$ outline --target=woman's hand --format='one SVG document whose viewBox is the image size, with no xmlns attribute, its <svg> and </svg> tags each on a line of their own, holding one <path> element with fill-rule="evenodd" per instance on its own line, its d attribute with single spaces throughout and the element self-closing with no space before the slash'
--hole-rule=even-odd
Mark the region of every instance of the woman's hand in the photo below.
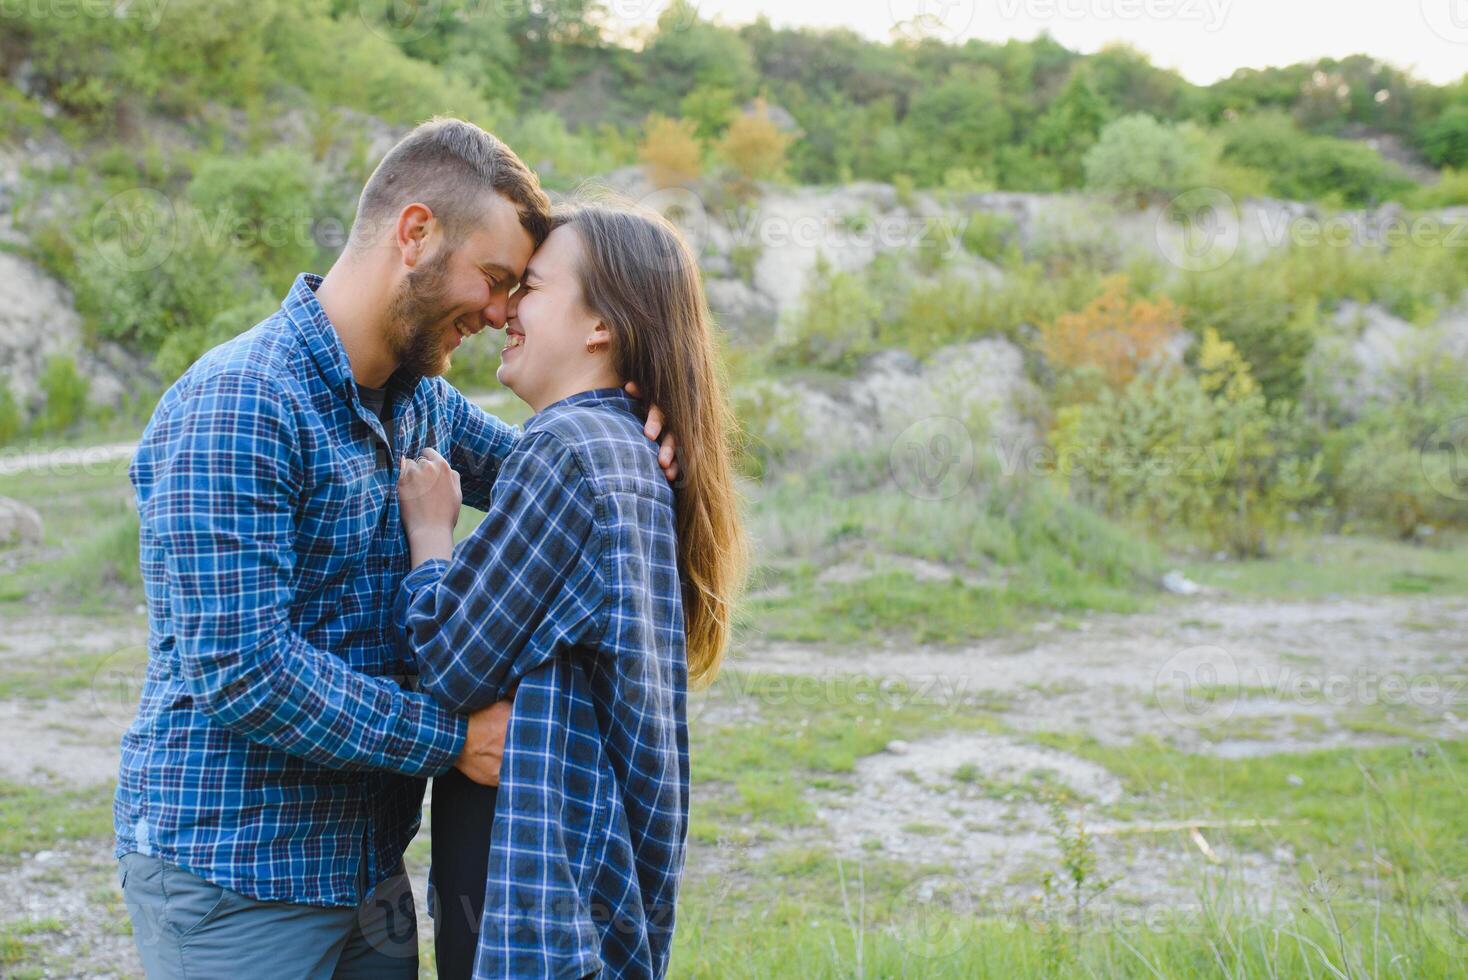
<svg viewBox="0 0 1468 980">
<path fill-rule="evenodd" d="M 414 567 L 431 558 L 451 558 L 453 548 L 453 532 L 458 519 L 462 501 L 459 475 L 435 449 L 425 448 L 417 460 L 402 458 L 398 489 L 401 518 L 409 541 L 411 560 Z"/>
</svg>

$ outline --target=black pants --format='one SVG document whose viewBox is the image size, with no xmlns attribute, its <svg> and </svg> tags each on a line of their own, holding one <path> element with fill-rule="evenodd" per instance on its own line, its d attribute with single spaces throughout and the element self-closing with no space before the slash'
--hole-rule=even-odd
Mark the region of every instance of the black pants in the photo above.
<svg viewBox="0 0 1468 980">
<path fill-rule="evenodd" d="M 431 819 L 432 882 L 435 894 L 435 951 L 438 976 L 443 980 L 459 980 L 472 976 L 487 878 L 487 865 L 497 789 L 476 784 L 454 768 L 433 780 Z"/>
</svg>

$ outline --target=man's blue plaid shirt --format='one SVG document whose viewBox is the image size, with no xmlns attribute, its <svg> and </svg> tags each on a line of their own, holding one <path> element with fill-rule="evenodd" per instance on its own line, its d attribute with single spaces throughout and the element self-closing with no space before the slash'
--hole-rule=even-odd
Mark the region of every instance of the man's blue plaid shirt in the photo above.
<svg viewBox="0 0 1468 980">
<path fill-rule="evenodd" d="M 657 463 L 657 447 L 644 438 L 633 400 L 619 389 L 596 389 L 565 398 L 532 417 L 498 477 L 486 519 L 457 548 L 451 561 L 428 560 L 406 576 L 394 614 L 420 666 L 422 686 L 452 711 L 468 711 L 514 694 L 494 814 L 486 892 L 475 977 L 661 977 L 666 973 L 686 844 L 689 789 L 684 621 L 671 490 Z"/>
<path fill-rule="evenodd" d="M 319 277 L 301 276 L 275 315 L 204 356 L 163 396 L 141 440 L 130 472 L 141 516 L 141 560 L 150 624 L 149 659 L 138 715 L 124 736 L 115 810 L 116 852 L 153 854 L 257 899 L 337 906 L 358 904 L 357 872 L 366 847 L 369 888 L 392 874 L 418 826 L 425 777 L 448 770 L 462 749 L 466 723 L 427 695 L 405 690 L 393 677 L 418 672 L 389 634 L 390 605 L 409 564 L 396 498 L 397 459 L 379 464 L 385 434 L 376 415 L 362 407 L 345 353 L 314 293 Z M 498 467 L 515 443 L 517 431 L 480 411 L 443 380 L 393 377 L 393 447 L 408 455 L 432 444 L 460 471 L 466 502 L 485 509 Z"/>
</svg>

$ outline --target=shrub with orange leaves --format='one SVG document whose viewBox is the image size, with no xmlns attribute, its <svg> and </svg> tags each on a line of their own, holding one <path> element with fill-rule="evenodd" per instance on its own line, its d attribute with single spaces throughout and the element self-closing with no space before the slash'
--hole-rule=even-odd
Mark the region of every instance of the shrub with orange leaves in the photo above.
<svg viewBox="0 0 1468 980">
<path fill-rule="evenodd" d="M 1080 311 L 1061 315 L 1041 328 L 1040 349 L 1049 361 L 1058 368 L 1074 370 L 1091 369 L 1098 372 L 1108 387 L 1119 391 L 1144 367 L 1162 358 L 1169 343 L 1179 332 L 1183 309 L 1164 295 L 1155 301 L 1131 295 L 1129 280 L 1124 274 L 1104 280 L 1100 294 Z"/>
<path fill-rule="evenodd" d="M 688 184 L 697 179 L 702 171 L 702 147 L 696 136 L 696 124 L 690 120 L 674 119 L 651 113 L 644 123 L 644 140 L 639 144 L 638 152 L 649 178 L 656 187 L 665 188 Z"/>
<path fill-rule="evenodd" d="M 781 130 L 770 116 L 768 104 L 762 99 L 756 99 L 751 111 L 739 116 L 729 126 L 719 146 L 721 154 L 745 182 L 760 180 L 778 179 L 784 172 L 786 152 L 795 137 Z"/>
</svg>

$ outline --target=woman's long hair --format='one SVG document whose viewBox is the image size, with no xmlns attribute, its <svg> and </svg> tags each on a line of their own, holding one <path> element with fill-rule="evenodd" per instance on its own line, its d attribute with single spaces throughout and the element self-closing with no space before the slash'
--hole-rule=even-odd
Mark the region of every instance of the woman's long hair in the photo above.
<svg viewBox="0 0 1468 980">
<path fill-rule="evenodd" d="M 577 232 L 583 249 L 579 277 L 585 304 L 607 325 L 613 336 L 612 353 L 619 376 L 637 383 L 644 400 L 661 408 L 668 428 L 677 435 L 679 475 L 675 483 L 679 565 L 682 575 L 689 683 L 702 687 L 716 677 L 731 631 L 734 603 L 743 584 L 749 560 L 734 477 L 735 423 L 696 260 L 676 229 L 659 214 L 628 206 L 582 202 L 556 211 L 551 227 L 569 226 Z"/>
</svg>

